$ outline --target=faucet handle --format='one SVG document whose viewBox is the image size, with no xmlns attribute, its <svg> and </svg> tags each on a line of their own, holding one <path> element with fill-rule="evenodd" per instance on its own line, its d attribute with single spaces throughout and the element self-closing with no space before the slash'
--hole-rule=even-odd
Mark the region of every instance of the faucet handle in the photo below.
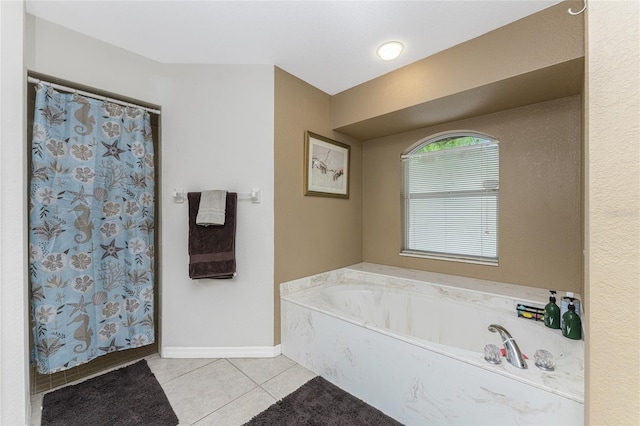
<svg viewBox="0 0 640 426">
<path fill-rule="evenodd" d="M 497 365 L 501 363 L 502 354 L 500 348 L 494 344 L 487 344 L 484 349 L 484 359 L 491 364 Z"/>
<path fill-rule="evenodd" d="M 549 351 L 542 349 L 538 349 L 535 354 L 535 365 L 542 370 L 547 371 L 554 371 L 555 362 L 553 355 Z"/>
</svg>

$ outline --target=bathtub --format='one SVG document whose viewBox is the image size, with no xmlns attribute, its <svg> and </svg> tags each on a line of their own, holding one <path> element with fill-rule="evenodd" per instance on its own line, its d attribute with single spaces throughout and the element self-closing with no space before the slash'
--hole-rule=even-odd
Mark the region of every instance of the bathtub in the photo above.
<svg viewBox="0 0 640 426">
<path fill-rule="evenodd" d="M 461 424 L 563 424 L 584 424 L 584 342 L 565 339 L 560 331 L 547 328 L 541 322 L 516 317 L 516 304 L 521 303 L 543 307 L 548 298 L 547 290 L 365 263 L 281 284 L 282 353 L 302 365 L 406 425 Z M 509 331 L 529 360 L 527 369 L 518 369 L 504 361 L 497 366 L 484 360 L 484 346 L 490 343 L 502 347 L 499 335 L 488 331 L 489 324 L 499 324 Z M 546 349 L 554 355 L 556 366 L 552 372 L 540 370 L 533 363 L 536 349 Z"/>
</svg>

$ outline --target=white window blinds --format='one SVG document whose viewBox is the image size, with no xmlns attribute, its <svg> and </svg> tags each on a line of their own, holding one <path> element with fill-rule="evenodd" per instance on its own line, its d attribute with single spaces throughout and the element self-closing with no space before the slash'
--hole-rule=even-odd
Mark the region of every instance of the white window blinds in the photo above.
<svg viewBox="0 0 640 426">
<path fill-rule="evenodd" d="M 496 140 L 478 144 L 407 155 L 402 156 L 404 189 L 402 195 L 404 219 L 404 244 L 403 253 L 498 263 L 498 244 L 499 148 Z"/>
</svg>

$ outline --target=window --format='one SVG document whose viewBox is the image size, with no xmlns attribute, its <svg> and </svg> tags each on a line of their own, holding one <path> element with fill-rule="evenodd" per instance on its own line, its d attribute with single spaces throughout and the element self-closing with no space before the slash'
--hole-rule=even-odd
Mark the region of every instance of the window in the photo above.
<svg viewBox="0 0 640 426">
<path fill-rule="evenodd" d="M 494 264 L 498 264 L 498 245 L 499 151 L 498 141 L 486 135 L 467 132 L 441 134 L 422 141 L 402 157 L 403 187 L 402 191 L 404 240 L 402 254 L 450 260 Z"/>
</svg>

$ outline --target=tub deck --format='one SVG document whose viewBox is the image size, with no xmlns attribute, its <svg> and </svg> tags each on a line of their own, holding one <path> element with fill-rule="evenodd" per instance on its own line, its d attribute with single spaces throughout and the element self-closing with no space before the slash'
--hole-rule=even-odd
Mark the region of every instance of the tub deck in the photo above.
<svg viewBox="0 0 640 426">
<path fill-rule="evenodd" d="M 283 353 L 303 365 L 405 423 L 445 421 L 464 405 L 470 411 L 452 424 L 463 424 L 466 416 L 480 424 L 478 412 L 487 414 L 487 424 L 496 423 L 501 418 L 507 423 L 551 423 L 581 424 L 583 420 L 584 382 L 583 364 L 584 346 L 583 341 L 572 341 L 562 337 L 560 331 L 548 329 L 540 322 L 517 318 L 515 306 L 519 303 L 543 306 L 547 296 L 546 290 L 370 264 L 358 265 L 281 284 Z M 502 324 L 513 336 L 525 354 L 529 355 L 528 369 L 520 370 L 503 361 L 502 365 L 490 365 L 484 359 L 483 348 L 488 342 L 501 346 L 499 336 L 486 330 L 490 323 Z M 536 349 L 548 349 L 556 358 L 556 372 L 545 372 L 534 366 L 532 357 Z M 387 383 L 379 382 L 380 389 L 391 389 L 380 395 L 370 385 L 388 375 L 387 370 L 393 372 Z M 442 392 L 434 392 L 425 383 L 439 383 Z M 451 404 L 450 398 L 458 401 L 455 409 Z M 440 407 L 435 414 L 433 404 Z M 452 395 L 467 395 L 461 399 Z"/>
</svg>

